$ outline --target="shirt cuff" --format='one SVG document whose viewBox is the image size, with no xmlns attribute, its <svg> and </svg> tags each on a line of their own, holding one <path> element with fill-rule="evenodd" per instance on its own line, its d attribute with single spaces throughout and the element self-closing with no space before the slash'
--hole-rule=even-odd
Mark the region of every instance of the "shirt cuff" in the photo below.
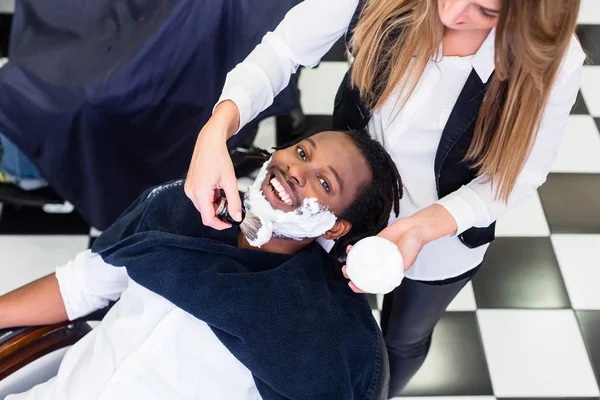
<svg viewBox="0 0 600 400">
<path fill-rule="evenodd" d="M 473 190 L 466 186 L 462 186 L 461 188 L 439 200 L 435 203 L 441 205 L 448 210 L 455 220 L 458 228 L 456 233 L 451 236 L 457 236 L 476 225 L 483 219 L 488 219 L 487 215 L 488 213 L 484 203 Z M 485 216 L 479 215 L 485 212 Z"/>
<path fill-rule="evenodd" d="M 229 100 L 233 102 L 236 106 L 238 108 L 240 121 L 238 129 L 234 134 L 234 135 L 238 133 L 249 121 L 248 115 L 251 113 L 246 110 L 250 110 L 252 105 L 250 96 L 243 88 L 239 87 L 230 87 L 232 88 L 225 89 L 213 109 L 213 114 L 217 106 L 224 101 Z"/>
<path fill-rule="evenodd" d="M 70 261 L 66 264 L 58 267 L 55 272 L 55 276 L 58 282 L 60 294 L 61 294 L 67 315 L 70 321 L 86 315 L 90 312 L 87 308 L 78 303 L 77 297 L 74 293 L 78 287 L 77 272 L 91 255 L 91 250 L 86 251 L 78 254 L 74 260 Z"/>
</svg>

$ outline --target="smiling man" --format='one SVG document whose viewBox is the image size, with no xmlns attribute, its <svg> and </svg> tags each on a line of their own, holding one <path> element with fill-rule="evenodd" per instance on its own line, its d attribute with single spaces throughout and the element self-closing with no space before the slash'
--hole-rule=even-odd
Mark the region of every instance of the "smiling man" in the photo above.
<svg viewBox="0 0 600 400">
<path fill-rule="evenodd" d="M 82 253 L 54 273 L 0 298 L 0 328 L 53 323 L 84 316 L 118 299 L 99 326 L 68 351 L 55 378 L 25 393 L 11 396 L 7 399 L 193 399 L 371 398 L 382 371 L 379 350 L 379 332 L 365 297 L 353 294 L 332 259 L 315 241 L 315 237 L 291 238 L 279 232 L 259 249 L 252 247 L 236 227 L 220 232 L 203 226 L 192 203 L 185 196 L 182 182 L 174 182 L 145 193 L 97 240 L 92 250 Z M 393 208 L 397 213 L 401 185 L 395 166 L 381 146 L 362 132 L 323 132 L 275 153 L 255 183 L 271 208 L 285 215 L 297 215 L 306 199 L 314 199 L 320 205 L 315 215 L 328 212 L 336 216 L 332 226 L 325 231 L 322 238 L 341 241 L 340 246 L 383 229 Z"/>
</svg>

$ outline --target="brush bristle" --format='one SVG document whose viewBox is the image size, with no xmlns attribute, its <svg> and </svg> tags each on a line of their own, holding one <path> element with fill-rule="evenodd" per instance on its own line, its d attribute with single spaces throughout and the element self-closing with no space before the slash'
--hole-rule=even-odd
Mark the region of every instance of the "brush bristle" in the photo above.
<svg viewBox="0 0 600 400">
<path fill-rule="evenodd" d="M 240 229 L 245 236 L 249 241 L 253 241 L 257 240 L 259 231 L 262 227 L 262 224 L 260 218 L 254 214 L 248 213 L 241 224 Z"/>
</svg>

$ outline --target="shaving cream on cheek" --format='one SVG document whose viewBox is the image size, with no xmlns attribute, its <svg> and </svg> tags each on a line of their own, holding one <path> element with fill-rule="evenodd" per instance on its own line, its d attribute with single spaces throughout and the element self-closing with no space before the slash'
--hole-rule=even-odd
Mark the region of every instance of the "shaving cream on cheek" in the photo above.
<svg viewBox="0 0 600 400">
<path fill-rule="evenodd" d="M 247 210 L 260 218 L 262 226 L 258 233 L 258 239 L 249 242 L 252 246 L 259 247 L 268 242 L 272 236 L 300 240 L 307 238 L 315 238 L 322 235 L 332 228 L 337 220 L 336 216 L 318 203 L 317 199 L 312 198 L 304 200 L 302 206 L 296 210 L 289 212 L 274 209 L 263 194 L 262 185 L 268 173 L 269 160 L 264 164 L 255 181 L 246 194 L 245 203 Z"/>
<path fill-rule="evenodd" d="M 334 214 L 322 207 L 315 198 L 304 199 L 303 205 L 295 211 L 285 213 L 277 209 L 281 213 L 273 223 L 273 235 L 299 240 L 306 238 L 315 238 L 321 236 L 333 227 L 337 219 Z"/>
</svg>

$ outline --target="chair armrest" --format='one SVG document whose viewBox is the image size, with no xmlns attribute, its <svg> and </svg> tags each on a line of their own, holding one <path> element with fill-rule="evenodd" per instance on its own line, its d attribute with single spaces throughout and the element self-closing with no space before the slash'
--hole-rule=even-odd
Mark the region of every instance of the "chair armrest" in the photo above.
<svg viewBox="0 0 600 400">
<path fill-rule="evenodd" d="M 86 322 L 102 320 L 110 307 L 109 307 L 73 321 L 67 321 L 57 324 L 32 327 L 23 327 L 0 330 L 0 381 L 30 363 L 56 350 L 73 345 L 93 329 Z"/>
<path fill-rule="evenodd" d="M 38 359 L 54 351 L 74 344 L 89 332 L 91 328 L 88 324 L 83 321 L 77 322 L 66 322 L 59 324 L 25 328 L 7 332 L 0 332 L 0 334 L 9 339 L 0 344 L 0 381 L 33 361 Z"/>
</svg>

